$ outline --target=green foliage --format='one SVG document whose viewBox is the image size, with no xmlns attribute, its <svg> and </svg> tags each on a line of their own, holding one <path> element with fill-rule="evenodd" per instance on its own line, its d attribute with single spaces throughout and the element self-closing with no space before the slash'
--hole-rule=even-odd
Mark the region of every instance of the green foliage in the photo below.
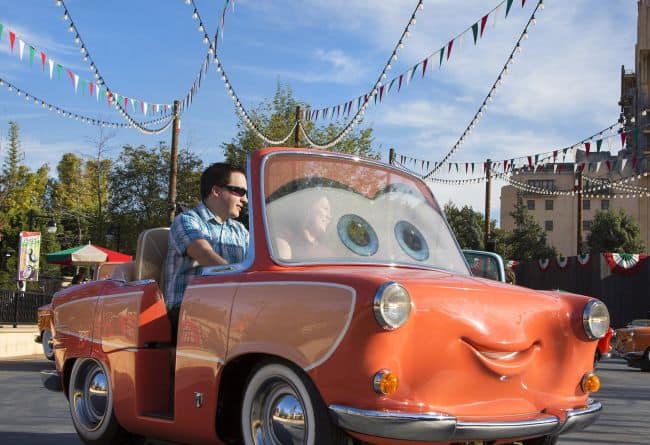
<svg viewBox="0 0 650 445">
<path fill-rule="evenodd" d="M 251 119 L 260 130 L 271 139 L 279 140 L 285 137 L 294 126 L 296 109 L 299 105 L 303 111 L 309 106 L 294 100 L 291 87 L 278 84 L 274 97 L 264 101 L 250 112 Z M 223 143 L 222 147 L 227 162 L 244 167 L 249 152 L 262 148 L 268 145 L 251 130 L 240 120 L 237 125 L 238 129 L 237 134 L 231 142 Z M 372 149 L 372 128 L 366 128 L 360 130 L 352 131 L 330 150 L 378 159 L 380 155 Z M 322 128 L 317 128 L 313 122 L 304 121 L 303 124 L 307 132 L 315 142 L 327 142 L 339 134 L 344 127 L 343 125 L 331 123 Z M 294 136 L 292 135 L 283 146 L 295 146 Z M 301 134 L 301 141 L 299 146 L 304 147 L 305 142 Z"/>
<path fill-rule="evenodd" d="M 608 252 L 627 253 L 636 253 L 643 252 L 645 248 L 643 241 L 640 235 L 640 230 L 638 225 L 635 220 L 622 209 L 617 212 L 610 209 L 606 211 L 597 213 L 594 219 L 591 227 L 591 231 L 587 238 L 589 249 L 592 253 Z"/>
<path fill-rule="evenodd" d="M 514 209 L 510 214 L 514 219 L 515 226 L 514 230 L 503 237 L 503 241 L 507 249 L 507 258 L 516 259 L 520 261 L 529 261 L 538 259 L 556 257 L 555 249 L 546 245 L 546 233 L 542 227 L 537 223 L 533 216 L 528 211 L 521 198 L 519 197 Z"/>
<path fill-rule="evenodd" d="M 484 236 L 485 234 L 483 213 L 475 212 L 470 206 L 464 206 L 460 209 L 450 201 L 444 205 L 444 212 L 449 223 L 462 249 L 484 250 Z"/>
</svg>

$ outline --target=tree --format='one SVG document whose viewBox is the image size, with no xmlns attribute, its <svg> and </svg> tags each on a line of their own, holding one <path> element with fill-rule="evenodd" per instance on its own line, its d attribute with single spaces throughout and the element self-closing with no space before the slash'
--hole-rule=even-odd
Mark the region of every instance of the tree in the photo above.
<svg viewBox="0 0 650 445">
<path fill-rule="evenodd" d="M 645 251 L 645 247 L 640 235 L 640 230 L 636 221 L 622 209 L 617 212 L 612 210 L 602 211 L 597 213 L 592 223 L 591 232 L 587 238 L 587 242 L 592 253 L 608 252 L 627 253 L 636 253 Z"/>
<path fill-rule="evenodd" d="M 274 98 L 265 100 L 250 112 L 251 119 L 262 132 L 270 138 L 278 140 L 285 137 L 294 126 L 296 106 L 300 106 L 303 110 L 307 108 L 306 104 L 298 102 L 293 96 L 292 88 L 278 84 Z M 239 166 L 244 166 L 249 152 L 268 146 L 253 130 L 249 129 L 241 119 L 237 124 L 238 130 L 236 137 L 230 142 L 221 144 L 227 161 Z M 351 132 L 330 150 L 376 159 L 380 156 L 372 147 L 372 128 L 367 128 Z M 312 121 L 302 121 L 305 129 L 312 139 L 317 142 L 326 142 L 338 135 L 344 127 L 338 124 L 331 123 L 323 128 L 317 128 Z M 294 144 L 292 135 L 284 145 L 290 146 Z"/>
<path fill-rule="evenodd" d="M 513 231 L 504 237 L 505 243 L 509 248 L 509 258 L 516 259 L 522 261 L 528 261 L 543 258 L 548 258 L 556 256 L 555 249 L 546 245 L 546 234 L 543 228 L 538 224 L 534 218 L 528 211 L 521 197 L 518 197 L 514 210 L 510 214 L 514 219 L 515 227 Z"/>
<path fill-rule="evenodd" d="M 484 219 L 483 214 L 476 212 L 470 207 L 466 205 L 461 210 L 457 206 L 450 201 L 444 205 L 444 212 L 451 227 L 462 249 L 484 250 Z"/>
</svg>

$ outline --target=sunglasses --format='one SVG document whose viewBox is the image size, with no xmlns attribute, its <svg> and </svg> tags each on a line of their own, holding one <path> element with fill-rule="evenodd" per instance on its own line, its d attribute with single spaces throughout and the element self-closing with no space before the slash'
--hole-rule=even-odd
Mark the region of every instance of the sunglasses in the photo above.
<svg viewBox="0 0 650 445">
<path fill-rule="evenodd" d="M 223 187 L 235 195 L 239 197 L 243 197 L 247 195 L 247 189 L 242 187 L 235 186 L 229 185 L 224 185 Z"/>
</svg>

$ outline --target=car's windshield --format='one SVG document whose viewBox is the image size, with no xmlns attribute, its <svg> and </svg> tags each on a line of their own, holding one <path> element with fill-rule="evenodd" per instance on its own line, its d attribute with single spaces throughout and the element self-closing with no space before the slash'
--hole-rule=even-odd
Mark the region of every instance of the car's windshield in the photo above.
<svg viewBox="0 0 650 445">
<path fill-rule="evenodd" d="M 414 265 L 444 269 L 467 275 L 469 271 L 456 242 L 437 203 L 424 183 L 396 170 L 378 164 L 333 156 L 289 153 L 270 155 L 265 162 L 263 173 L 267 234 L 274 259 L 288 263 L 389 263 Z"/>
</svg>

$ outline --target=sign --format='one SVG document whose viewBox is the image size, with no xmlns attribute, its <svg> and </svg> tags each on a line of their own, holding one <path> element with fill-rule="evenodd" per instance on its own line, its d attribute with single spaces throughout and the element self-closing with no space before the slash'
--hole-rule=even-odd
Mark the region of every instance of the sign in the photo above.
<svg viewBox="0 0 650 445">
<path fill-rule="evenodd" d="M 18 268 L 18 281 L 38 281 L 39 264 L 41 237 L 41 232 L 20 232 L 19 245 Z"/>
</svg>

